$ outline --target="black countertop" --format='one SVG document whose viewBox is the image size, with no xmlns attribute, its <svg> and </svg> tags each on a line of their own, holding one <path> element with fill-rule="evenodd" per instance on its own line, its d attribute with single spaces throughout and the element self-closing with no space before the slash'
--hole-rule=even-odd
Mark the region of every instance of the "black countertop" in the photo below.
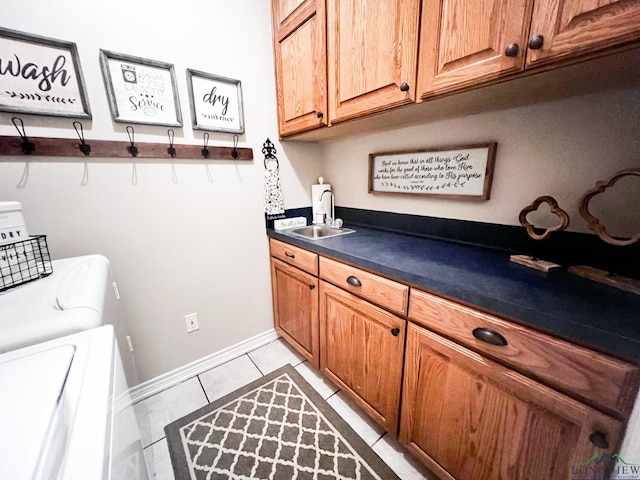
<svg viewBox="0 0 640 480">
<path fill-rule="evenodd" d="M 308 240 L 268 228 L 267 236 L 361 267 L 407 284 L 507 318 L 586 346 L 640 363 L 640 296 L 582 278 L 564 271 L 544 273 L 511 262 L 507 253 L 426 238 L 359 227 L 355 233 L 319 240 Z"/>
</svg>

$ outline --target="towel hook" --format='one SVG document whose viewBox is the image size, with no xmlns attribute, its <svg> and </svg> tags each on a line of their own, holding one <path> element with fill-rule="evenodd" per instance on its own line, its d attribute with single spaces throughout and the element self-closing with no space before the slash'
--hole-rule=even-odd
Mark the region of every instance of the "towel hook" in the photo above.
<svg viewBox="0 0 640 480">
<path fill-rule="evenodd" d="M 176 156 L 176 150 L 174 147 L 174 139 L 175 133 L 173 129 L 168 129 L 169 147 L 168 149 L 167 147 L 167 153 L 173 158 L 177 157 Z"/>
<path fill-rule="evenodd" d="M 18 117 L 13 117 L 12 122 L 16 128 L 22 140 L 21 145 L 21 149 L 24 154 L 29 154 L 35 151 L 35 143 L 29 142 L 26 133 L 23 120 Z M 20 126 L 18 126 L 17 122 L 19 122 Z"/>
<path fill-rule="evenodd" d="M 237 159 L 239 155 L 237 150 L 238 140 L 238 135 L 234 135 L 233 138 L 234 144 L 233 148 L 231 152 L 233 159 Z"/>
<path fill-rule="evenodd" d="M 73 125 L 80 140 L 79 148 L 82 153 L 86 156 L 90 155 L 91 150 L 91 146 L 85 143 L 85 141 L 82 122 L 77 121 L 73 121 Z M 79 130 L 78 128 L 79 125 Z"/>
<path fill-rule="evenodd" d="M 210 153 L 207 147 L 208 146 L 209 138 L 209 134 L 210 133 L 206 132 L 204 134 L 204 145 L 202 150 L 201 151 L 202 156 L 205 158 L 209 158 L 210 154 Z"/>
<path fill-rule="evenodd" d="M 134 141 L 134 128 L 131 126 L 127 126 L 126 128 L 129 138 L 130 142 L 130 146 L 126 148 L 128 151 L 133 157 L 137 157 L 138 152 L 138 148 L 135 146 Z"/>
<path fill-rule="evenodd" d="M 262 152 L 265 156 L 264 163 L 265 169 L 267 169 L 267 160 L 275 160 L 276 164 L 276 168 L 279 168 L 279 161 L 275 155 L 277 152 L 275 147 L 268 137 L 266 141 L 263 145 Z"/>
</svg>

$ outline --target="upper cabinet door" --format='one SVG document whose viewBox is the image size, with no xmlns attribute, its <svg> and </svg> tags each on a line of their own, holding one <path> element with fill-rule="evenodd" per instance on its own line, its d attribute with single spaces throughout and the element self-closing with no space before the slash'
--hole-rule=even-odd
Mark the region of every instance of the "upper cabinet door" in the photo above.
<svg viewBox="0 0 640 480">
<path fill-rule="evenodd" d="M 565 57 L 578 55 L 620 44 L 640 38 L 640 0 L 536 0 L 532 18 L 527 62 L 528 66 L 533 66 L 559 60 Z"/>
<path fill-rule="evenodd" d="M 471 85 L 523 70 L 526 51 L 532 4 L 532 0 L 424 0 L 422 10 L 418 81 L 418 95 L 422 98 Z"/>
<path fill-rule="evenodd" d="M 332 123 L 357 117 L 415 101 L 415 87 L 420 0 L 327 0 L 329 98 L 330 118 Z"/>
<path fill-rule="evenodd" d="M 326 17 L 324 0 L 272 0 L 272 19 L 273 23 L 279 134 L 284 136 L 309 130 L 327 125 L 326 40 Z"/>
</svg>

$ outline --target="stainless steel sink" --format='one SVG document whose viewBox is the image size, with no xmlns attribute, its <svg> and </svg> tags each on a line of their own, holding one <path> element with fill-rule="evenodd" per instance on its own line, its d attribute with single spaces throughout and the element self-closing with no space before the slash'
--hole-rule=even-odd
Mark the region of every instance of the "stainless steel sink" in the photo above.
<svg viewBox="0 0 640 480">
<path fill-rule="evenodd" d="M 295 228 L 288 231 L 289 234 L 311 240 L 316 240 L 334 237 L 355 232 L 355 229 L 343 228 L 336 228 L 323 225 L 313 225 L 311 226 Z"/>
</svg>

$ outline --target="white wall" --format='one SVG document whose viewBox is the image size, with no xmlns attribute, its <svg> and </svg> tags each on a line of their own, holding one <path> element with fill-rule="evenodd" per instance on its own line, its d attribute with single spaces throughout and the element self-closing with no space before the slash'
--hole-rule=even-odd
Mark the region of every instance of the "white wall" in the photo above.
<svg viewBox="0 0 640 480">
<path fill-rule="evenodd" d="M 246 133 L 240 137 L 240 146 L 253 148 L 254 162 L 158 163 L 136 165 L 137 184 L 132 183 L 133 163 L 93 163 L 87 167 L 87 177 L 82 163 L 41 162 L 42 157 L 25 164 L 22 158 L 0 158 L 15 163 L 0 162 L 0 200 L 20 200 L 30 233 L 45 233 L 54 259 L 99 252 L 110 258 L 131 328 L 142 380 L 147 380 L 272 328 L 268 246 L 264 228 L 262 144 L 268 136 L 277 147 L 286 208 L 310 205 L 308 187 L 321 172 L 320 148 L 312 145 L 290 145 L 285 149 L 278 143 L 269 2 L 264 0 L 185 0 L 181 2 L 130 1 L 86 2 L 79 0 L 25 0 L 2 6 L 1 26 L 77 43 L 94 120 L 83 122 L 86 139 L 127 140 L 124 124 L 115 124 L 111 119 L 98 60 L 100 48 L 175 64 L 184 128 L 176 130 L 176 143 L 202 143 L 202 133 L 192 131 L 187 95 L 185 69 L 192 68 L 242 81 Z M 22 115 L 28 137 L 75 137 L 71 119 Z M 135 126 L 137 142 L 166 142 L 166 127 Z M 187 335 L 183 316 L 194 311 L 199 314 L 200 330 Z M 18 135 L 11 122 L 13 114 L 1 113 L 0 135 Z M 212 133 L 209 145 L 232 145 L 232 135 Z"/>
<path fill-rule="evenodd" d="M 586 223 L 578 213 L 578 205 L 583 193 L 594 187 L 597 181 L 607 180 L 620 170 L 640 167 L 640 86 L 633 88 L 593 94 L 446 120 L 328 143 L 325 147 L 324 177 L 333 185 L 337 204 L 342 206 L 493 223 L 518 225 L 518 212 L 539 196 L 552 195 L 570 216 L 569 230 L 588 232 Z M 485 202 L 451 200 L 410 195 L 368 194 L 368 154 L 377 152 L 479 143 L 496 141 L 498 145 L 491 198 Z M 590 203 L 591 211 L 604 220 L 611 233 L 636 233 L 640 227 L 640 215 L 636 207 L 640 201 L 638 176 L 618 184 L 626 183 L 624 203 L 616 204 L 613 200 L 621 195 L 621 189 L 612 194 L 608 191 Z M 557 223 L 557 218 L 553 217 L 551 224 Z"/>
</svg>

